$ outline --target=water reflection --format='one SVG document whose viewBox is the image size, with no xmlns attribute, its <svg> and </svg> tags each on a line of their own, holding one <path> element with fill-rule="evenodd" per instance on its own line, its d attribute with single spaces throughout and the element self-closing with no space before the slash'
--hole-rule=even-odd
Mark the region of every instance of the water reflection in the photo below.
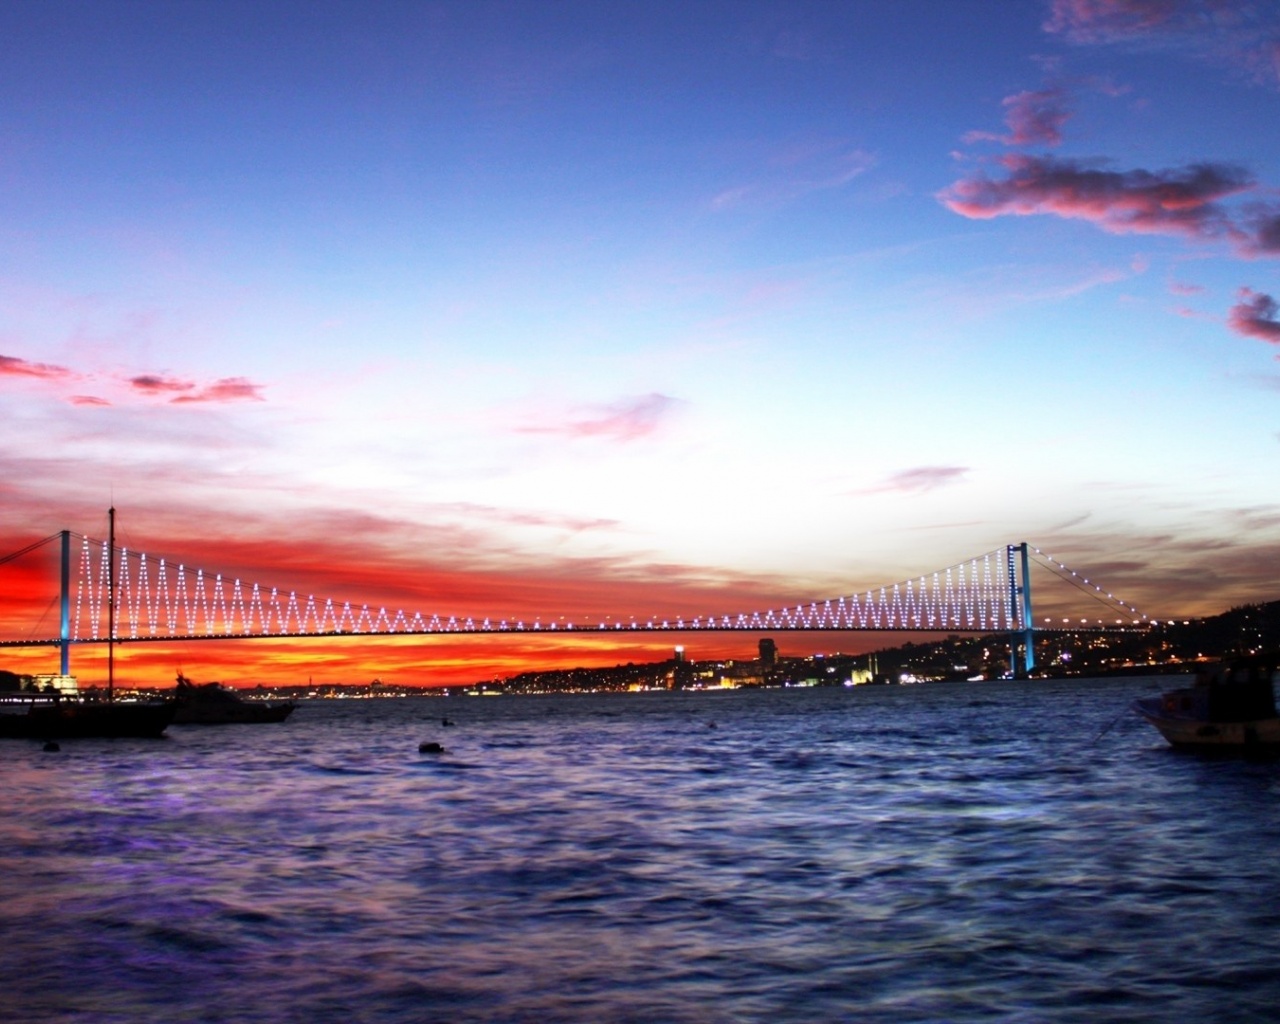
<svg viewBox="0 0 1280 1024">
<path fill-rule="evenodd" d="M 1278 884 L 1269 865 L 1280 834 L 1280 765 L 1175 756 L 1145 724 L 1115 714 L 1155 682 L 1130 681 L 449 701 L 446 730 L 439 700 L 306 704 L 285 726 L 171 730 L 168 741 L 69 741 L 58 755 L 18 742 L 0 747 L 10 801 L 0 827 L 0 926 L 9 942 L 0 982 L 21 1020 L 460 1021 L 1028 1020 L 1267 1020 L 1280 994 Z M 446 754 L 418 754 L 424 740 L 440 741 Z"/>
</svg>

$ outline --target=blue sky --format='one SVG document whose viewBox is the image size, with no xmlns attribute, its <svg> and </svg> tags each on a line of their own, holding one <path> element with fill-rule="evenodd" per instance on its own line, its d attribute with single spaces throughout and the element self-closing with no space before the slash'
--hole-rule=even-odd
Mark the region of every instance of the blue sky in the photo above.
<svg viewBox="0 0 1280 1024">
<path fill-rule="evenodd" d="M 236 556 L 268 583 L 322 549 L 337 592 L 390 586 L 414 608 L 500 599 L 525 612 L 569 604 L 774 604 L 849 592 L 918 575 L 1023 538 L 1090 571 L 1157 618 L 1274 598 L 1280 554 L 1277 273 L 1280 250 L 1280 5 L 1210 0 L 852 0 L 846 3 L 102 3 L 0 4 L 0 466 L 5 497 L 0 522 L 15 546 L 65 526 L 100 535 L 103 508 L 114 499 L 142 548 L 202 552 L 219 539 L 263 545 Z M 442 579 L 491 581 L 472 594 Z"/>
</svg>

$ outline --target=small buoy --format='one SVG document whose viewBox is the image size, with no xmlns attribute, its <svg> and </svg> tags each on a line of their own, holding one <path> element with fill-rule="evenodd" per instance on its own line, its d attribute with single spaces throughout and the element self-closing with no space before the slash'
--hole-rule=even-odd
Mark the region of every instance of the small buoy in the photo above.
<svg viewBox="0 0 1280 1024">
<path fill-rule="evenodd" d="M 444 749 L 438 742 L 425 741 L 419 744 L 419 753 L 443 753 Z"/>
<path fill-rule="evenodd" d="M 56 752 L 60 751 L 60 746 L 56 741 L 49 740 L 44 744 L 42 748 L 44 752 Z"/>
<path fill-rule="evenodd" d="M 455 723 L 447 717 L 443 718 L 441 724 L 446 727 L 453 726 Z"/>
<path fill-rule="evenodd" d="M 718 728 L 717 724 L 714 720 L 707 722 L 707 727 L 710 729 L 714 729 Z"/>
</svg>

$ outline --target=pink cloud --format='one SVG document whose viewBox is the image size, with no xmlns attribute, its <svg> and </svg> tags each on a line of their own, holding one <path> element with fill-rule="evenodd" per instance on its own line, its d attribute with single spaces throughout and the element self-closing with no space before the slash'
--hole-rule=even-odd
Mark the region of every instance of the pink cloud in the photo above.
<svg viewBox="0 0 1280 1024">
<path fill-rule="evenodd" d="M 222 378 L 202 387 L 193 381 L 157 374 L 139 374 L 122 380 L 135 393 L 151 397 L 167 398 L 176 403 L 252 401 L 264 401 L 260 386 L 243 377 Z M 32 362 L 16 357 L 0 355 L 0 376 L 24 377 L 53 382 L 65 382 L 85 379 L 85 375 L 59 365 Z M 95 395 L 74 394 L 63 396 L 71 404 L 83 406 L 107 406 L 112 404 L 109 400 Z"/>
<path fill-rule="evenodd" d="M 1174 281 L 1169 282 L 1169 291 L 1173 294 L 1186 296 L 1200 294 L 1206 291 L 1204 287 L 1196 284 Z"/>
<path fill-rule="evenodd" d="M 1106 44 L 1178 52 L 1230 69 L 1260 83 L 1280 84 L 1280 10 L 1272 2 L 1246 3 L 1241 0 L 1052 0 L 1050 15 L 1043 26 L 1046 31 L 1060 35 L 1077 44 Z"/>
<path fill-rule="evenodd" d="M 1062 127 L 1072 115 L 1066 104 L 1066 95 L 1062 88 L 1056 88 L 1034 91 L 1024 91 L 1005 98 L 1002 105 L 1006 108 L 1005 122 L 1010 131 L 1006 136 L 982 132 L 972 132 L 965 136 L 966 141 L 986 140 L 999 141 L 1009 145 L 1022 146 L 1039 144 L 1055 146 L 1062 142 Z"/>
<path fill-rule="evenodd" d="M 1183 169 L 1154 172 L 1139 170 L 1117 172 L 1088 167 L 1075 161 L 1011 154 L 1000 159 L 1009 176 L 999 181 L 981 175 L 960 180 L 939 194 L 940 201 L 955 212 L 970 218 L 985 219 L 1003 215 L 1051 214 L 1065 218 L 1086 220 L 1113 234 L 1141 233 L 1174 235 L 1205 240 L 1226 235 L 1239 240 L 1240 234 L 1218 202 L 1254 187 L 1253 179 L 1242 169 L 1231 165 L 1195 164 Z"/>
<path fill-rule="evenodd" d="M 1050 16 L 1043 26 L 1047 32 L 1063 34 L 1074 41 L 1088 43 L 1109 42 L 1138 37 L 1169 30 L 1176 25 L 1182 14 L 1178 8 L 1187 6 L 1175 0 L 1053 0 Z"/>
<path fill-rule="evenodd" d="M 1240 289 L 1239 295 L 1240 301 L 1229 310 L 1227 320 L 1228 326 L 1239 334 L 1275 344 L 1280 344 L 1280 306 L 1272 296 L 1254 291 L 1248 287 Z"/>
<path fill-rule="evenodd" d="M 44 380 L 60 380 L 70 378 L 75 376 L 72 371 L 64 367 L 51 364 L 35 363 L 12 356 L 0 355 L 0 375 L 31 377 Z"/>
<path fill-rule="evenodd" d="M 585 417 L 558 424 L 533 425 L 517 428 L 521 433 L 558 435 L 573 438 L 601 437 L 626 442 L 636 440 L 654 433 L 677 404 L 676 400 L 657 392 L 592 409 Z"/>
<path fill-rule="evenodd" d="M 128 379 L 128 384 L 136 390 L 149 395 L 160 395 L 170 393 L 179 393 L 189 391 L 195 387 L 194 383 L 160 376 L 147 374 L 133 377 Z"/>
<path fill-rule="evenodd" d="M 245 400 L 256 401 L 264 401 L 260 386 L 243 377 L 221 379 L 193 394 L 183 394 L 171 400 L 176 403 L 228 402 Z"/>
<path fill-rule="evenodd" d="M 438 506 L 442 511 L 460 514 L 470 520 L 480 519 L 523 526 L 541 527 L 564 530 L 577 533 L 589 530 L 617 528 L 620 524 L 619 520 L 594 517 L 578 517 L 532 510 L 514 510 L 465 502 L 456 502 Z"/>
<path fill-rule="evenodd" d="M 127 381 L 134 389 L 148 395 L 157 396 L 174 395 L 170 400 L 173 404 L 239 401 L 243 400 L 262 401 L 261 386 L 243 377 L 222 378 L 209 385 L 199 387 L 195 382 L 149 374 L 132 377 Z"/>
<path fill-rule="evenodd" d="M 929 491 L 961 481 L 969 471 L 969 467 L 947 466 L 924 466 L 901 471 L 890 476 L 878 484 L 857 493 L 870 494 L 893 492 L 916 494 Z"/>
<path fill-rule="evenodd" d="M 1248 255 L 1280 255 L 1280 210 L 1273 207 L 1259 207 L 1251 212 L 1247 219 L 1249 233 L 1244 247 Z"/>
</svg>

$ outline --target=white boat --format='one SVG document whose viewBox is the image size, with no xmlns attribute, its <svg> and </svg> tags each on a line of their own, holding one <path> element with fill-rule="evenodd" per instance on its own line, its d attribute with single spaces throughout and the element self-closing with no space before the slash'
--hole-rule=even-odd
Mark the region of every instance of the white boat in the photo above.
<svg viewBox="0 0 1280 1024">
<path fill-rule="evenodd" d="M 1274 678 L 1280 659 L 1280 652 L 1233 659 L 1201 672 L 1193 685 L 1134 701 L 1132 708 L 1176 747 L 1214 749 L 1273 750 L 1280 753 L 1280 717 L 1277 713 L 1274 691 Z"/>
</svg>

